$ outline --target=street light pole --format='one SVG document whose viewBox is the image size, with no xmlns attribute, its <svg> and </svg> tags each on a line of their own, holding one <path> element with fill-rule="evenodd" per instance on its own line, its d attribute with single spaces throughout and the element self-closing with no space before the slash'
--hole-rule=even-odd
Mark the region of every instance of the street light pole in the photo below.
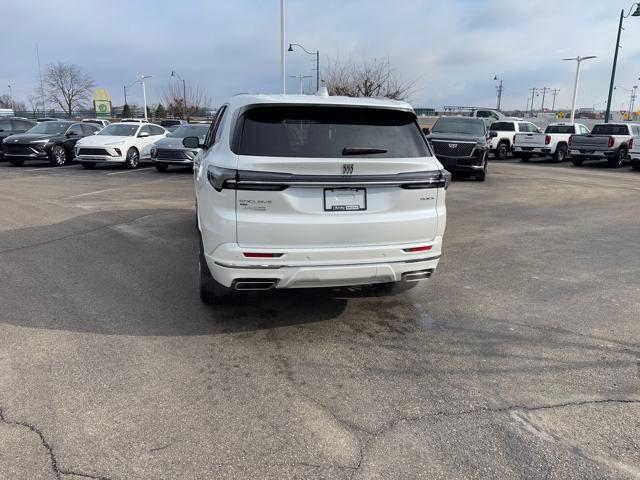
<svg viewBox="0 0 640 480">
<path fill-rule="evenodd" d="M 566 58 L 561 60 L 566 61 L 576 61 L 576 74 L 574 84 L 573 98 L 572 102 L 571 115 L 571 123 L 574 124 L 576 102 L 578 90 L 578 85 L 580 73 L 581 61 L 597 58 L 597 56 L 588 56 L 582 57 L 578 56 L 574 58 Z M 611 91 L 609 97 L 609 103 L 611 96 Z"/>
<path fill-rule="evenodd" d="M 640 16 L 640 3 L 634 2 L 631 6 L 627 15 L 623 14 L 625 9 L 621 10 L 618 30 L 611 75 L 607 104 L 605 115 L 604 122 L 608 123 L 610 115 L 612 96 L 614 87 L 616 68 L 617 66 L 618 54 L 620 47 L 620 40 L 623 22 L 624 18 L 626 18 L 630 15 L 636 17 Z M 637 7 L 635 11 L 631 15 L 631 10 L 635 7 Z"/>
<path fill-rule="evenodd" d="M 300 44 L 294 43 L 290 43 L 289 46 L 288 50 L 289 52 L 293 52 L 293 46 L 295 46 L 299 47 L 306 53 L 310 55 L 314 55 L 316 58 L 316 91 L 320 90 L 319 89 L 319 84 L 320 80 L 319 76 L 319 50 L 315 51 L 317 52 L 312 52 L 308 51 L 305 47 Z"/>
<path fill-rule="evenodd" d="M 147 78 L 151 78 L 152 76 L 139 75 L 141 76 L 139 78 L 142 85 L 143 96 L 144 110 L 144 116 L 145 122 L 148 122 L 147 103 L 146 96 L 145 79 Z"/>
<path fill-rule="evenodd" d="M 560 89 L 552 89 L 551 92 L 553 96 L 552 111 L 553 113 L 555 110 L 555 106 L 557 94 L 560 92 Z"/>
<path fill-rule="evenodd" d="M 497 110 L 500 111 L 501 107 L 501 100 L 503 89 L 503 80 L 496 75 L 495 77 L 494 75 L 494 80 L 500 82 L 498 87 L 497 88 Z"/>
<path fill-rule="evenodd" d="M 280 33 L 281 67 L 281 94 L 285 95 L 286 91 L 286 84 L 285 53 L 285 0 L 280 0 Z"/>
<path fill-rule="evenodd" d="M 297 75 L 293 75 L 288 77 L 291 78 L 295 78 L 299 79 L 300 85 L 300 92 L 301 96 L 304 92 L 303 89 L 303 83 L 305 78 L 312 78 L 311 75 L 307 75 L 299 74 Z"/>
<path fill-rule="evenodd" d="M 10 103 L 11 107 L 14 111 L 15 114 L 15 102 L 13 101 L 12 94 L 12 88 L 10 84 L 8 86 L 9 91 Z"/>
</svg>

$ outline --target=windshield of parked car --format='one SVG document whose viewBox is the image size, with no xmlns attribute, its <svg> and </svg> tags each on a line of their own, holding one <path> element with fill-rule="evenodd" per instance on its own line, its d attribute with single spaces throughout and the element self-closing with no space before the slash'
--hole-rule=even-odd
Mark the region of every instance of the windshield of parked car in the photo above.
<svg viewBox="0 0 640 480">
<path fill-rule="evenodd" d="M 323 158 L 359 157 L 368 156 L 378 158 L 424 157 L 430 155 L 424 138 L 416 122 L 416 117 L 412 112 L 375 108 L 312 106 L 270 106 L 253 108 L 244 114 L 238 127 L 241 133 L 238 144 L 234 146 L 234 152 L 242 155 L 259 156 Z"/>
<path fill-rule="evenodd" d="M 103 128 L 97 135 L 120 136 L 134 136 L 139 127 L 139 124 L 134 124 L 118 123 L 116 124 L 111 124 Z"/>
<path fill-rule="evenodd" d="M 165 126 L 170 126 L 181 125 L 181 121 L 179 120 L 162 120 L 160 124 L 162 126 L 167 127 Z"/>
<path fill-rule="evenodd" d="M 196 136 L 203 142 L 209 127 L 208 125 L 183 125 L 178 128 L 167 136 L 172 137 L 183 138 L 187 137 Z"/>
<path fill-rule="evenodd" d="M 602 124 L 598 124 L 600 125 L 595 125 L 591 132 L 592 134 L 597 135 L 628 135 L 627 125 Z"/>
<path fill-rule="evenodd" d="M 28 133 L 33 134 L 61 134 L 65 132 L 70 125 L 70 123 L 63 122 L 47 121 L 48 122 L 43 122 L 36 125 L 29 130 L 28 129 Z"/>
<path fill-rule="evenodd" d="M 571 134 L 575 133 L 574 127 L 571 125 L 550 125 L 546 127 L 545 132 L 547 134 Z"/>
<path fill-rule="evenodd" d="M 436 121 L 431 130 L 432 133 L 468 134 L 468 135 L 481 136 L 485 136 L 485 126 L 483 120 L 477 120 L 461 117 L 442 117 Z"/>
</svg>

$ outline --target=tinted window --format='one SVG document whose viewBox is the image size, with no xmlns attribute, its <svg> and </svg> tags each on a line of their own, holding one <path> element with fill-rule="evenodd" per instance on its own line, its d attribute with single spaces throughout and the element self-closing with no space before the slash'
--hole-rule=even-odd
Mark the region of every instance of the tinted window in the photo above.
<svg viewBox="0 0 640 480">
<path fill-rule="evenodd" d="M 434 133 L 443 133 L 466 134 L 478 136 L 484 136 L 486 132 L 485 129 L 485 125 L 483 121 L 478 119 L 471 119 L 463 117 L 441 117 L 435 123 L 431 130 Z"/>
<path fill-rule="evenodd" d="M 84 134 L 81 124 L 73 124 L 67 131 L 66 133 L 72 133 L 76 135 L 81 136 Z"/>
<path fill-rule="evenodd" d="M 179 120 L 162 120 L 160 124 L 161 126 L 165 127 L 170 126 L 181 125 L 181 121 Z"/>
<path fill-rule="evenodd" d="M 24 120 L 14 120 L 13 122 L 15 127 L 23 131 L 27 131 L 35 125 L 35 122 L 31 122 Z"/>
<path fill-rule="evenodd" d="M 574 132 L 574 127 L 571 125 L 550 125 L 545 128 L 545 133 L 552 134 L 554 133 L 559 134 L 573 134 Z"/>
<path fill-rule="evenodd" d="M 151 131 L 149 125 L 143 125 L 138 133 L 138 137 L 140 137 L 142 134 L 147 133 L 150 135 L 151 135 Z"/>
<path fill-rule="evenodd" d="M 626 125 L 603 124 L 595 125 L 591 133 L 595 135 L 628 135 L 628 130 Z"/>
<path fill-rule="evenodd" d="M 0 130 L 7 132 L 8 131 L 12 130 L 10 123 L 8 119 L 0 119 Z"/>
<path fill-rule="evenodd" d="M 495 131 L 515 131 L 515 127 L 513 122 L 495 122 L 490 125 L 490 130 Z"/>
<path fill-rule="evenodd" d="M 237 153 L 244 155 L 287 157 L 340 158 L 346 155 L 371 156 L 382 158 L 417 157 L 429 156 L 429 152 L 422 134 L 417 124 L 413 113 L 400 111 L 369 108 L 346 107 L 292 106 L 280 107 L 271 106 L 255 108 L 245 113 L 240 120 L 241 136 Z M 472 120 L 473 124 L 483 124 Z"/>
<path fill-rule="evenodd" d="M 96 131 L 99 129 L 95 128 L 91 125 L 86 124 L 82 124 L 83 135 L 91 135 Z"/>
<path fill-rule="evenodd" d="M 184 125 L 180 127 L 168 136 L 182 138 L 193 136 L 199 137 L 200 141 L 204 142 L 205 137 L 209 128 L 209 126 L 205 124 L 199 125 Z"/>
<path fill-rule="evenodd" d="M 139 126 L 138 124 L 116 123 L 107 126 L 100 131 L 97 135 L 120 136 L 134 136 Z"/>
<path fill-rule="evenodd" d="M 162 135 L 165 133 L 165 129 L 156 125 L 151 125 L 149 126 L 151 133 L 152 136 Z"/>
<path fill-rule="evenodd" d="M 205 140 L 205 146 L 209 147 L 214 144 L 214 140 L 216 132 L 217 127 L 223 115 L 227 108 L 226 104 L 220 109 L 216 113 L 216 115 L 212 121 L 211 125 L 207 133 Z"/>
<path fill-rule="evenodd" d="M 47 121 L 38 124 L 29 130 L 29 133 L 38 134 L 63 134 L 67 129 L 70 125 L 70 123 L 66 122 Z"/>
</svg>

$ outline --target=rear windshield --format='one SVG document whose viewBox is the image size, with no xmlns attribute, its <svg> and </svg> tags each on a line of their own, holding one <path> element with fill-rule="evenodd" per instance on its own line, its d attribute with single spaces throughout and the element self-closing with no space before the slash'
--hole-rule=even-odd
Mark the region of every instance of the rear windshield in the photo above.
<svg viewBox="0 0 640 480">
<path fill-rule="evenodd" d="M 436 133 L 442 133 L 465 134 L 479 136 L 485 136 L 485 125 L 483 120 L 477 119 L 473 119 L 462 117 L 440 117 L 432 127 L 431 132 Z"/>
<path fill-rule="evenodd" d="M 591 133 L 595 135 L 628 135 L 629 133 L 626 125 L 603 124 L 595 125 Z"/>
<path fill-rule="evenodd" d="M 490 129 L 492 131 L 515 131 L 515 126 L 513 122 L 495 122 L 491 124 Z"/>
<path fill-rule="evenodd" d="M 160 123 L 161 126 L 172 126 L 181 125 L 181 121 L 179 120 L 162 120 Z"/>
<path fill-rule="evenodd" d="M 545 128 L 545 133 L 550 134 L 573 134 L 575 133 L 574 128 L 572 125 L 550 125 Z"/>
<path fill-rule="evenodd" d="M 371 108 L 307 106 L 271 106 L 253 108 L 245 113 L 239 123 L 241 130 L 239 140 L 233 151 L 241 155 L 256 156 L 326 158 L 353 157 L 394 158 L 411 157 L 422 157 L 430 155 L 423 135 L 416 122 L 414 113 L 400 111 Z"/>
</svg>

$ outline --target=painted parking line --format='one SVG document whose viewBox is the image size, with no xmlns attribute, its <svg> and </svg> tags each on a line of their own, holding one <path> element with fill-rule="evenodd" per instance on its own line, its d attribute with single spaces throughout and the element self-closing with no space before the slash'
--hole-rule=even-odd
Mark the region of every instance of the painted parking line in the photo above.
<svg viewBox="0 0 640 480">
<path fill-rule="evenodd" d="M 121 174 L 134 173 L 142 171 L 148 170 L 152 167 L 144 167 L 135 169 L 129 170 L 127 170 L 109 173 L 106 175 L 117 175 Z"/>
</svg>

